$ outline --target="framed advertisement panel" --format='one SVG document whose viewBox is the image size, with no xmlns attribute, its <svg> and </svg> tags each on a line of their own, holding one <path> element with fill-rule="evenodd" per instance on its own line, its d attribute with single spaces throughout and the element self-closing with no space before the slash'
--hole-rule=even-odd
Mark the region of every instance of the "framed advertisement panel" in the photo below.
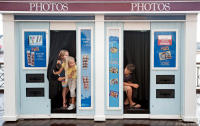
<svg viewBox="0 0 200 126">
<path fill-rule="evenodd" d="M 93 71 L 93 31 L 92 27 L 82 27 L 78 29 L 78 52 L 79 52 L 78 56 L 79 58 L 78 65 L 80 68 L 78 74 L 78 78 L 79 88 L 78 93 L 79 91 L 79 109 L 93 109 Z"/>
<path fill-rule="evenodd" d="M 153 30 L 152 33 L 152 51 L 153 55 L 152 64 L 152 69 L 161 70 L 176 70 L 178 67 L 178 31 L 177 29 L 167 30 L 159 29 L 161 30 Z"/>
<path fill-rule="evenodd" d="M 107 37 L 106 43 L 107 41 L 107 109 L 110 110 L 120 110 L 122 105 L 121 100 L 121 93 L 120 93 L 123 88 L 120 83 L 122 82 L 121 73 L 121 68 L 122 68 L 120 63 L 122 50 L 121 49 L 121 28 L 117 27 L 108 27 L 107 30 L 106 39 Z"/>
<path fill-rule="evenodd" d="M 22 37 L 23 41 L 22 46 L 23 51 L 22 52 L 22 60 L 23 68 L 26 69 L 45 69 L 47 68 L 48 58 L 48 30 L 34 29 L 35 30 L 29 29 L 24 29 L 22 32 Z"/>
</svg>

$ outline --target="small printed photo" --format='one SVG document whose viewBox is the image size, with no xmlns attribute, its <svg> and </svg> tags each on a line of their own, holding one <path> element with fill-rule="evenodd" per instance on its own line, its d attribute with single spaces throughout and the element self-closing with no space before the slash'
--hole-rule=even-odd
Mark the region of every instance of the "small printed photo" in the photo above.
<svg viewBox="0 0 200 126">
<path fill-rule="evenodd" d="M 89 88 L 89 84 L 88 83 L 84 83 L 84 89 L 88 89 Z"/>
<path fill-rule="evenodd" d="M 118 84 L 118 79 L 117 78 L 115 79 L 110 80 L 110 83 L 114 85 L 114 84 Z"/>
<path fill-rule="evenodd" d="M 118 98 L 118 92 L 114 92 L 114 97 L 117 98 Z"/>
<path fill-rule="evenodd" d="M 166 59 L 172 59 L 171 52 L 170 51 L 166 51 Z"/>
<path fill-rule="evenodd" d="M 119 48 L 113 47 L 111 47 L 110 50 L 112 53 L 117 53 L 118 49 Z"/>
<path fill-rule="evenodd" d="M 88 64 L 89 56 L 87 55 L 83 55 L 82 58 L 82 67 L 84 68 L 88 68 Z"/>
<path fill-rule="evenodd" d="M 32 63 L 31 58 L 31 54 L 30 50 L 27 50 L 26 54 L 27 52 L 27 55 L 28 65 L 32 65 L 32 64 L 31 61 Z"/>
<path fill-rule="evenodd" d="M 109 96 L 111 96 L 115 98 L 118 98 L 118 92 L 116 91 L 112 91 L 111 89 Z"/>
<path fill-rule="evenodd" d="M 35 64 L 35 52 L 31 52 L 31 65 L 34 66 Z"/>
<path fill-rule="evenodd" d="M 159 59 L 162 60 L 166 60 L 166 53 L 164 52 L 160 52 L 159 55 Z"/>
<path fill-rule="evenodd" d="M 110 70 L 111 73 L 118 73 L 118 69 L 114 67 L 111 67 Z"/>
<path fill-rule="evenodd" d="M 162 52 L 163 51 L 165 51 L 169 50 L 169 47 L 168 46 L 163 46 L 165 47 L 161 47 Z"/>
<path fill-rule="evenodd" d="M 82 78 L 83 82 L 83 85 L 84 89 L 88 89 L 89 87 L 89 81 L 88 76 L 83 76 Z"/>
<path fill-rule="evenodd" d="M 171 52 L 169 51 L 165 51 L 167 52 L 160 52 L 159 55 L 160 60 L 163 60 L 172 59 Z"/>
</svg>

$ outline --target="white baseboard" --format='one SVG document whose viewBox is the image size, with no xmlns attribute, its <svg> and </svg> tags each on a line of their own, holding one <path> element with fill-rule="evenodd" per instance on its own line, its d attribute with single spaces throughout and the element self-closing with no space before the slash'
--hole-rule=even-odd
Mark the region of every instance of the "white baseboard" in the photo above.
<svg viewBox="0 0 200 126">
<path fill-rule="evenodd" d="M 181 116 L 179 115 L 150 115 L 150 119 L 181 119 Z"/>
<path fill-rule="evenodd" d="M 19 119 L 43 119 L 58 118 L 72 118 L 70 119 L 75 118 L 76 118 L 76 114 L 53 114 L 47 115 L 35 114 L 31 114 L 29 115 L 19 115 L 19 117 L 18 115 Z"/>
<path fill-rule="evenodd" d="M 105 115 L 106 119 L 123 119 L 123 115 Z"/>
<path fill-rule="evenodd" d="M 59 118 L 67 118 L 88 119 L 94 119 L 94 121 L 106 121 L 106 119 L 123 119 L 130 118 L 137 119 L 135 118 L 152 119 L 181 119 L 186 122 L 194 122 L 198 123 L 198 118 L 195 116 L 182 116 L 182 117 L 179 115 L 159 115 L 141 114 L 132 114 L 116 115 L 118 116 L 112 115 L 94 115 L 96 116 L 90 115 L 88 116 L 86 115 L 67 114 L 55 114 L 45 115 L 33 114 L 31 115 L 22 115 L 16 116 L 18 115 L 10 116 L 4 115 L 3 118 L 6 121 L 17 121 L 17 119 L 42 119 Z"/>
<path fill-rule="evenodd" d="M 71 114 L 62 114 L 58 113 L 60 114 L 56 114 L 44 115 L 36 115 L 38 114 L 34 115 L 20 115 L 19 118 L 22 119 L 42 119 L 57 118 L 61 118 L 76 119 L 74 118 L 81 119 L 94 119 L 94 116 L 81 115 Z"/>
<path fill-rule="evenodd" d="M 106 121 L 105 115 L 95 115 L 94 117 L 94 121 Z"/>
<path fill-rule="evenodd" d="M 8 115 L 4 115 L 3 118 L 4 121 L 17 121 L 18 117 L 17 115 L 12 115 L 14 116 Z"/>
<path fill-rule="evenodd" d="M 46 115 L 36 114 L 31 114 L 29 115 L 19 115 L 18 118 L 21 119 L 49 119 L 50 117 L 50 115 Z"/>
<path fill-rule="evenodd" d="M 94 119 L 94 116 L 92 115 L 77 115 L 76 118 L 79 119 Z"/>
<path fill-rule="evenodd" d="M 52 114 L 51 113 L 50 118 L 71 118 L 69 119 L 77 118 L 77 115 L 75 114 L 62 114 L 58 113 L 60 114 Z"/>
<path fill-rule="evenodd" d="M 126 119 L 133 118 L 138 119 L 136 118 L 146 119 L 150 118 L 150 115 L 148 114 L 125 114 L 124 113 L 123 118 L 128 118 Z"/>
<path fill-rule="evenodd" d="M 182 120 L 185 122 L 194 122 L 198 123 L 198 118 L 195 116 L 182 116 Z"/>
</svg>

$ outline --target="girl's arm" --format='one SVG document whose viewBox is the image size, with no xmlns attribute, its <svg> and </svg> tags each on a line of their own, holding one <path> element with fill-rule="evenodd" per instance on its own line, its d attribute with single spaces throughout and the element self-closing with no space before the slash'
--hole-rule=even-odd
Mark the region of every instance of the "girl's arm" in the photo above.
<svg viewBox="0 0 200 126">
<path fill-rule="evenodd" d="M 55 72 L 54 70 L 53 73 L 55 75 L 56 75 L 60 74 L 63 70 L 65 68 L 62 67 L 58 70 L 60 71 Z"/>
<path fill-rule="evenodd" d="M 65 79 L 65 77 L 60 77 L 59 76 L 58 81 L 61 81 Z"/>
<path fill-rule="evenodd" d="M 69 78 L 73 78 L 71 77 L 75 75 L 76 76 L 77 76 L 77 72 L 76 67 L 75 68 L 71 73 L 72 74 L 68 75 Z"/>
</svg>

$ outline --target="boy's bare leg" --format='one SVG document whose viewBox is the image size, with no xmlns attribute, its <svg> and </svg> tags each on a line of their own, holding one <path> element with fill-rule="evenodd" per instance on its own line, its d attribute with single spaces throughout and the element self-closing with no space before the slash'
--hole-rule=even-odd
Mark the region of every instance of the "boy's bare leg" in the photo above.
<svg viewBox="0 0 200 126">
<path fill-rule="evenodd" d="M 128 105 L 129 103 L 128 97 L 127 96 L 124 102 L 125 105 Z"/>
<path fill-rule="evenodd" d="M 135 104 L 132 99 L 132 87 L 128 86 L 127 89 L 127 97 L 130 104 L 131 105 Z"/>
</svg>

